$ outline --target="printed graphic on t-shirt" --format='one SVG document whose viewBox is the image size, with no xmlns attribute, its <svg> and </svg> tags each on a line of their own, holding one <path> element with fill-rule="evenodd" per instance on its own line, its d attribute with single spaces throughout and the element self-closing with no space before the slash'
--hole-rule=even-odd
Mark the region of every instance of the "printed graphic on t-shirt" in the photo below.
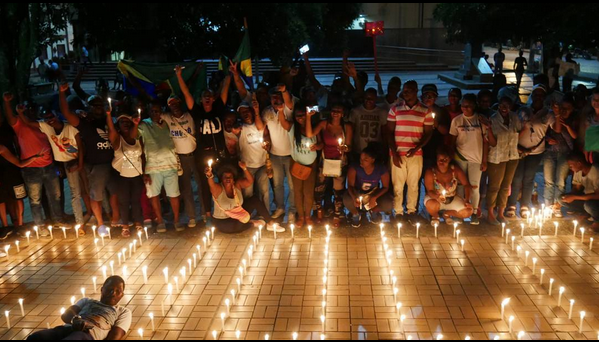
<svg viewBox="0 0 602 342">
<path fill-rule="evenodd" d="M 110 142 L 107 140 L 109 139 L 108 132 L 99 128 L 96 128 L 98 135 L 106 142 L 98 142 L 97 144 L 97 148 L 100 150 L 105 149 L 112 149 Z"/>
<path fill-rule="evenodd" d="M 59 151 L 67 154 L 72 157 L 77 157 L 78 151 L 77 147 L 74 146 L 70 138 L 64 137 L 60 140 L 58 136 L 54 135 L 50 137 L 52 141 Z"/>
<path fill-rule="evenodd" d="M 203 120 L 203 123 L 201 127 L 201 131 L 200 133 L 204 135 L 208 135 L 220 133 L 222 130 L 222 126 L 221 121 L 219 118 L 215 118 L 214 121 L 207 119 Z"/>
</svg>

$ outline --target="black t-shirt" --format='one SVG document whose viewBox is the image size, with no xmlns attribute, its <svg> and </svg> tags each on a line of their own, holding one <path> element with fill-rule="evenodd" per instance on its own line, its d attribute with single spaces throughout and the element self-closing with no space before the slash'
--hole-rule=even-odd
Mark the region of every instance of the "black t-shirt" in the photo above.
<svg viewBox="0 0 602 342">
<path fill-rule="evenodd" d="M 433 125 L 433 133 L 429 141 L 423 148 L 423 153 L 425 162 L 424 167 L 429 167 L 430 162 L 434 161 L 436 157 L 436 151 L 439 146 L 444 144 L 444 136 Z M 435 106 L 432 111 L 436 114 L 436 119 L 438 124 L 449 128 L 451 124 L 451 119 L 449 113 L 441 107 Z"/>
<path fill-rule="evenodd" d="M 94 165 L 111 163 L 113 159 L 114 153 L 113 149 L 108 139 L 108 130 L 106 126 L 106 119 L 94 120 L 89 120 L 82 118 L 77 128 L 85 148 L 84 161 L 88 164 Z"/>
<path fill-rule="evenodd" d="M 197 141 L 197 151 L 200 151 L 208 149 L 213 149 L 217 152 L 226 151 L 226 147 L 223 126 L 223 119 L 226 112 L 226 108 L 221 99 L 217 99 L 213 104 L 211 112 L 206 112 L 203 107 L 195 103 L 195 104 L 191 111 L 191 115 L 193 116 L 195 123 L 195 129 Z"/>
</svg>

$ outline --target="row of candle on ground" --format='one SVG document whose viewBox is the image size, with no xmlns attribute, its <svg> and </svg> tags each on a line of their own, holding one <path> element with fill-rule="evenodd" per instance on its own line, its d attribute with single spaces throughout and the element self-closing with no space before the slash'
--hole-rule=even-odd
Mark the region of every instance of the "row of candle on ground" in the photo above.
<svg viewBox="0 0 602 342">
<path fill-rule="evenodd" d="M 218 340 L 223 332 L 220 332 L 214 329 L 211 334 L 214 340 Z M 237 330 L 234 334 L 236 340 L 240 340 L 242 336 L 241 330 Z M 291 340 L 299 340 L 299 333 L 294 331 L 291 335 Z M 526 333 L 524 331 L 520 331 L 517 335 L 519 341 L 520 340 L 525 337 Z M 444 340 L 445 338 L 443 334 L 438 334 L 433 338 L 436 340 Z M 143 329 L 138 329 L 138 335 L 142 340 L 144 337 L 144 333 Z M 410 334 L 406 334 L 406 340 L 414 340 L 414 336 Z M 266 333 L 263 337 L 263 340 L 270 340 L 270 335 Z M 326 340 L 326 334 L 322 333 L 320 336 L 320 340 Z M 496 334 L 492 340 L 500 340 L 500 336 Z M 472 340 L 471 336 L 467 335 L 463 340 Z M 415 336 L 418 338 L 420 336 Z"/>
</svg>

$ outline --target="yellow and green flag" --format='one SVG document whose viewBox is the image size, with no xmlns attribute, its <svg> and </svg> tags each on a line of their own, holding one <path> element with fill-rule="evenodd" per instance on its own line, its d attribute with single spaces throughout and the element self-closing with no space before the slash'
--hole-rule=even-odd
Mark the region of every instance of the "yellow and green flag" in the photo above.
<svg viewBox="0 0 602 342">
<path fill-rule="evenodd" d="M 249 32 L 245 27 L 245 32 L 240 46 L 235 56 L 232 60 L 234 62 L 239 63 L 239 68 L 241 72 L 241 76 L 243 79 L 251 89 L 254 89 L 253 84 L 253 79 L 251 50 L 251 46 Z"/>
</svg>

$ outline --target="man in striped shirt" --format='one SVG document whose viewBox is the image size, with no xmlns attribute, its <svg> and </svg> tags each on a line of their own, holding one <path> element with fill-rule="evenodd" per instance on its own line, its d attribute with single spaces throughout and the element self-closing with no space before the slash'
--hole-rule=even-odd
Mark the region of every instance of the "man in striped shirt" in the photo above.
<svg viewBox="0 0 602 342">
<path fill-rule="evenodd" d="M 407 199 L 407 213 L 412 221 L 416 221 L 417 207 L 419 192 L 419 185 L 423 164 L 422 147 L 428 143 L 433 131 L 434 120 L 427 107 L 418 101 L 418 86 L 416 81 L 410 80 L 404 84 L 401 96 L 403 100 L 389 111 L 387 127 L 392 165 L 392 177 L 395 194 L 395 218 L 397 222 L 401 221 L 404 213 L 403 206 L 404 186 L 408 184 Z"/>
</svg>

